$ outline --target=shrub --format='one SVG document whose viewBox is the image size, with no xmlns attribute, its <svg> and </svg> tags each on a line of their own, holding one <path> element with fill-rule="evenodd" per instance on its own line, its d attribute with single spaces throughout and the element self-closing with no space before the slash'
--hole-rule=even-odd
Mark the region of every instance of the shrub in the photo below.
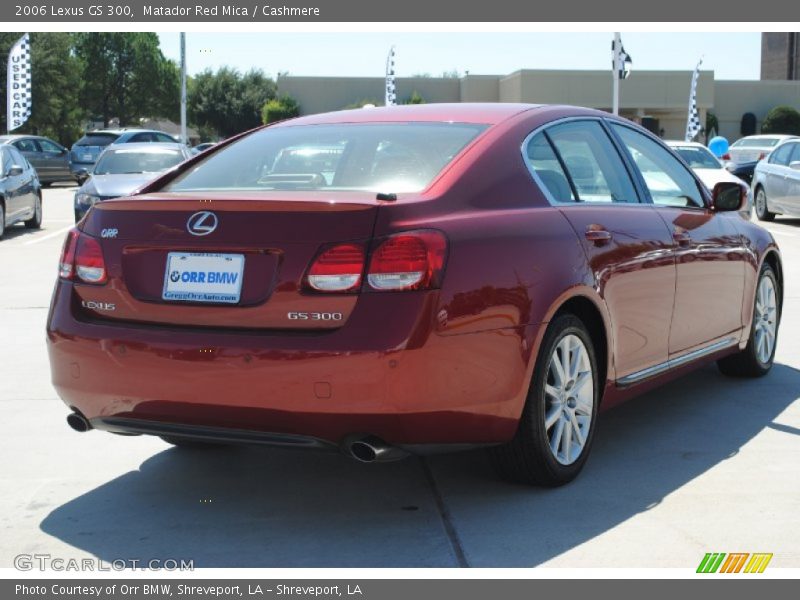
<svg viewBox="0 0 800 600">
<path fill-rule="evenodd" d="M 800 112 L 792 107 L 783 105 L 773 108 L 767 115 L 762 124 L 762 133 L 800 135 Z"/>
<path fill-rule="evenodd" d="M 403 101 L 403 104 L 425 104 L 426 102 L 424 98 L 416 90 L 412 92 L 410 97 Z"/>
<path fill-rule="evenodd" d="M 262 109 L 262 123 L 268 124 L 299 116 L 300 112 L 300 107 L 296 100 L 288 95 L 285 95 L 278 98 L 275 98 L 265 103 Z"/>
</svg>

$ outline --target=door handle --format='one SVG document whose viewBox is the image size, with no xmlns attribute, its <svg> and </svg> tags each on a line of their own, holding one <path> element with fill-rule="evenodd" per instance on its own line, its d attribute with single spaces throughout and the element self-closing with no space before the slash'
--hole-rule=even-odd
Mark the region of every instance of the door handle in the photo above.
<svg viewBox="0 0 800 600">
<path fill-rule="evenodd" d="M 593 242 L 598 245 L 606 243 L 612 239 L 611 233 L 600 225 L 590 225 L 585 232 L 585 238 L 589 241 Z"/>
<path fill-rule="evenodd" d="M 673 238 L 678 244 L 683 246 L 685 245 L 689 245 L 692 241 L 691 237 L 688 232 L 679 230 L 673 231 Z"/>
</svg>

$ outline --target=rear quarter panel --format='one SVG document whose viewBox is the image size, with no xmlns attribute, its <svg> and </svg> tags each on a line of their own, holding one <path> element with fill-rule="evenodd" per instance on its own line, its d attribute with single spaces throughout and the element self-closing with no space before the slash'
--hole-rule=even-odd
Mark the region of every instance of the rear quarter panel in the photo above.
<svg viewBox="0 0 800 600">
<path fill-rule="evenodd" d="M 445 232 L 449 243 L 446 271 L 430 331 L 442 348 L 442 356 L 457 357 L 473 366 L 494 382 L 494 390 L 502 390 L 508 401 L 502 412 L 518 418 L 524 405 L 538 349 L 547 324 L 559 307 L 572 296 L 584 296 L 592 300 L 606 321 L 605 306 L 596 291 L 593 276 L 587 264 L 585 253 L 572 227 L 558 209 L 550 206 L 530 175 L 521 155 L 521 145 L 528 133 L 551 118 L 547 108 L 519 115 L 493 128 L 419 198 L 384 204 L 379 208 L 375 232 L 376 237 L 404 230 L 431 228 Z"/>
</svg>

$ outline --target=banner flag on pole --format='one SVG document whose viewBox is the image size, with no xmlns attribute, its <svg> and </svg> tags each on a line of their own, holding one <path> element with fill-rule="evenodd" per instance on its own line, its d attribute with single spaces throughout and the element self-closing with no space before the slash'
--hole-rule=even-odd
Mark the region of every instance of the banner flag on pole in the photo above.
<svg viewBox="0 0 800 600">
<path fill-rule="evenodd" d="M 30 116 L 32 104 L 31 85 L 31 67 L 29 34 L 25 33 L 11 48 L 8 59 L 7 76 L 7 131 L 11 132 L 24 124 Z"/>
<path fill-rule="evenodd" d="M 613 40 L 612 42 L 612 56 L 614 57 L 612 61 L 612 68 L 617 71 L 618 79 L 623 80 L 628 78 L 631 74 L 632 58 L 625 50 L 621 42 L 619 45 L 619 53 L 617 53 L 617 49 Z"/>
<path fill-rule="evenodd" d="M 394 46 L 392 46 L 388 55 L 386 65 L 385 92 L 385 106 L 392 106 L 396 105 L 395 65 L 395 51 Z"/>
<path fill-rule="evenodd" d="M 687 142 L 692 141 L 702 129 L 696 99 L 697 85 L 700 69 L 702 62 L 702 57 L 697 65 L 692 78 L 689 101 L 687 124 L 685 139 Z"/>
</svg>

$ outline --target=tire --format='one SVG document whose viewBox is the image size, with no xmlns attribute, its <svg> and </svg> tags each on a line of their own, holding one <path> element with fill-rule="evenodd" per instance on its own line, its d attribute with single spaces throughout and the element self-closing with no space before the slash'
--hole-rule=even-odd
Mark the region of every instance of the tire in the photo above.
<svg viewBox="0 0 800 600">
<path fill-rule="evenodd" d="M 766 375 L 771 369 L 773 364 L 780 321 L 780 288 L 774 271 L 769 264 L 764 263 L 760 272 L 754 301 L 752 325 L 749 339 L 746 347 L 737 353 L 718 360 L 717 365 L 722 373 L 729 376 L 742 377 L 760 377 Z M 769 340 L 768 331 L 772 331 L 771 340 L 767 349 L 761 346 L 764 335 Z M 766 295 L 762 296 L 762 286 L 764 286 Z M 772 309 L 769 306 L 769 296 L 770 292 Z M 767 304 L 766 319 L 764 308 Z"/>
<path fill-rule="evenodd" d="M 179 448 L 204 449 L 219 448 L 222 444 L 211 442 L 206 442 L 186 437 L 186 438 L 178 436 L 160 436 L 162 440 Z"/>
<path fill-rule="evenodd" d="M 42 205 L 42 197 L 39 193 L 35 202 L 35 207 L 34 216 L 30 219 L 24 222 L 25 227 L 29 229 L 40 229 L 42 222 L 42 214 L 43 210 Z"/>
<path fill-rule="evenodd" d="M 0 201 L 0 239 L 2 239 L 4 235 L 5 231 L 5 214 L 4 205 L 2 201 Z"/>
<path fill-rule="evenodd" d="M 775 217 L 775 213 L 770 212 L 768 209 L 766 192 L 762 186 L 759 186 L 756 190 L 756 197 L 754 198 L 755 210 L 757 218 L 761 221 L 767 221 L 765 222 L 773 221 Z"/>
<path fill-rule="evenodd" d="M 525 406 L 514 438 L 506 444 L 489 449 L 490 458 L 500 476 L 514 482 L 547 487 L 555 487 L 568 483 L 577 477 L 587 460 L 594 437 L 600 387 L 596 357 L 590 334 L 580 319 L 570 314 L 562 314 L 551 322 L 543 339 Z M 574 373 L 568 365 L 565 385 L 559 385 L 557 375 L 559 357 L 563 357 L 565 348 L 570 359 L 580 359 Z M 577 432 L 581 432 L 584 443 L 582 447 L 570 443 Z M 583 385 L 576 386 L 575 381 L 584 381 Z"/>
</svg>

